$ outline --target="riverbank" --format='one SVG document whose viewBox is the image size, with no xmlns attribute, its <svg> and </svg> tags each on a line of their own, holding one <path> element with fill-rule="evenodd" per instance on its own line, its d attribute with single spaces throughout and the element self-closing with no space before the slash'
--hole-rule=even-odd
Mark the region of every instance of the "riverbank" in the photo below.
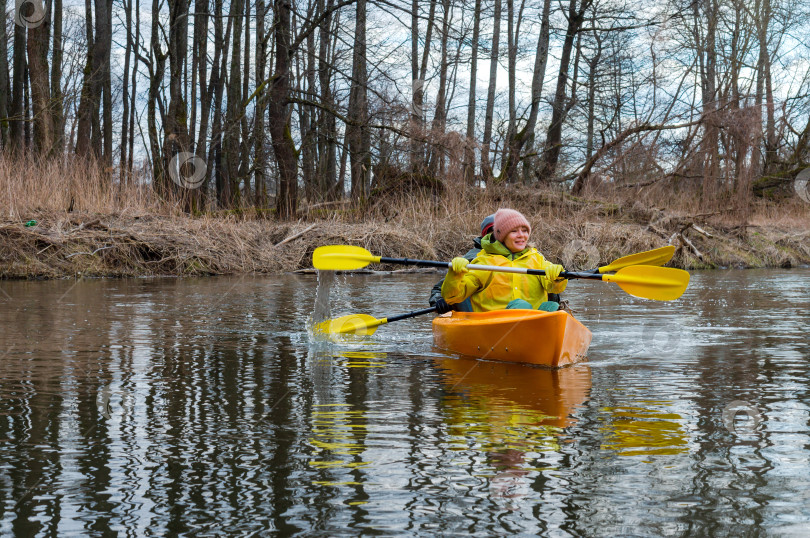
<svg viewBox="0 0 810 538">
<path fill-rule="evenodd" d="M 20 219 L 0 219 L 0 279 L 37 279 L 90 277 L 179 276 L 285 272 L 311 269 L 311 253 L 317 246 L 329 244 L 356 244 L 383 256 L 446 260 L 467 250 L 476 234 L 482 216 L 499 205 L 452 211 L 414 205 L 352 223 L 346 214 L 310 215 L 295 223 L 282 223 L 269 219 L 229 215 L 194 217 L 179 215 L 35 211 Z M 719 222 L 716 214 L 698 215 L 604 204 L 587 212 L 549 215 L 542 205 L 533 207 L 512 202 L 508 205 L 521 209 L 534 225 L 532 240 L 549 259 L 562 262 L 568 269 L 585 269 L 605 264 L 623 255 L 672 244 L 679 248 L 669 265 L 686 269 L 736 267 L 792 267 L 810 264 L 810 215 L 798 213 L 786 219 L 783 212 L 752 216 L 745 225 Z"/>
</svg>

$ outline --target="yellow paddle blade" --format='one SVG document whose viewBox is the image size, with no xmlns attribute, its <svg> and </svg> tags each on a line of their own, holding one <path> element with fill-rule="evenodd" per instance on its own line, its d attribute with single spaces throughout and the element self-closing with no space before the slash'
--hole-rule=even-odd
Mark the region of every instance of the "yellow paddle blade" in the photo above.
<svg viewBox="0 0 810 538">
<path fill-rule="evenodd" d="M 683 294 L 688 284 L 690 277 L 689 272 L 679 269 L 640 265 L 636 265 L 623 268 L 614 275 L 603 275 L 603 281 L 613 282 L 617 284 L 628 294 L 638 297 L 663 301 L 675 300 Z"/>
<path fill-rule="evenodd" d="M 671 245 L 647 251 L 628 255 L 615 260 L 609 264 L 598 269 L 601 274 L 617 271 L 625 267 L 637 265 L 660 266 L 668 262 L 673 256 L 676 249 L 674 246 Z"/>
<path fill-rule="evenodd" d="M 380 257 L 374 256 L 367 250 L 361 247 L 342 245 L 331 245 L 316 248 L 313 254 L 313 265 L 316 269 L 323 270 L 350 270 L 359 269 L 365 267 L 369 264 L 379 262 Z"/>
<path fill-rule="evenodd" d="M 369 335 L 373 334 L 378 326 L 387 322 L 387 318 L 377 319 L 369 315 L 361 314 L 353 314 L 330 320 L 326 320 L 313 327 L 317 331 L 329 334 L 346 334 L 350 333 L 360 335 Z"/>
</svg>

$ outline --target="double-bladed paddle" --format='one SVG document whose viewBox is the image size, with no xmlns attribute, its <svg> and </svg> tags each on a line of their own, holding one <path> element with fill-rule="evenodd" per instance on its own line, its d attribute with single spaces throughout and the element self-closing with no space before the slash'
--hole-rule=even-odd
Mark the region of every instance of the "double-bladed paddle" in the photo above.
<svg viewBox="0 0 810 538">
<path fill-rule="evenodd" d="M 344 334 L 351 333 L 359 335 L 370 335 L 374 333 L 380 325 L 426 314 L 437 311 L 435 307 L 431 307 L 395 316 L 379 319 L 373 317 L 365 314 L 352 314 L 329 320 L 324 321 L 315 325 L 315 330 L 325 333 L 332 334 Z"/>
<path fill-rule="evenodd" d="M 559 278 L 598 280 L 615 283 L 628 294 L 638 297 L 664 301 L 675 300 L 683 294 L 689 282 L 689 273 L 680 269 L 641 265 L 630 265 L 621 268 L 614 274 L 562 271 Z M 451 262 L 382 257 L 374 255 L 362 247 L 342 245 L 330 245 L 316 248 L 313 254 L 313 266 L 320 270 L 351 270 L 363 268 L 372 263 L 385 263 L 450 268 Z M 543 270 L 518 267 L 496 266 L 470 263 L 467 267 L 468 270 L 515 273 L 539 276 L 546 275 Z"/>
<path fill-rule="evenodd" d="M 621 257 L 613 261 L 609 264 L 598 268 L 595 272 L 602 274 L 604 273 L 617 271 L 625 267 L 636 265 L 661 266 L 671 260 L 676 249 L 673 245 L 669 245 L 647 251 L 632 254 Z"/>
</svg>

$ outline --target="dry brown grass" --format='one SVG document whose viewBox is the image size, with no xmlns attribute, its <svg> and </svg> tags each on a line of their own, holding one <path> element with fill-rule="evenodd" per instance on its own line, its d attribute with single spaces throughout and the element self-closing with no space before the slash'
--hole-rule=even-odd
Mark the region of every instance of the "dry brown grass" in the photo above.
<svg viewBox="0 0 810 538">
<path fill-rule="evenodd" d="M 70 161 L 59 162 L 53 161 L 12 160 L 0 156 L 0 192 L 2 196 L 2 217 L 13 219 L 27 219 L 33 211 L 57 211 L 66 212 L 71 206 L 74 211 L 102 214 L 168 214 L 174 209 L 172 205 L 163 203 L 154 195 L 150 185 L 134 181 L 124 187 L 116 183 L 111 185 L 109 172 L 92 165 L 85 165 Z"/>
<path fill-rule="evenodd" d="M 468 250 L 479 231 L 481 219 L 501 207 L 512 207 L 524 213 L 533 225 L 532 241 L 548 258 L 584 268 L 587 263 L 604 264 L 620 256 L 664 245 L 681 232 L 703 256 L 702 260 L 691 247 L 682 247 L 671 264 L 688 268 L 724 266 L 791 266 L 810 263 L 810 205 L 797 196 L 779 202 L 755 201 L 748 222 L 742 226 L 732 210 L 701 212 L 699 201 L 687 193 L 668 194 L 660 188 L 593 190 L 583 197 L 574 197 L 555 187 L 492 186 L 485 190 L 459 186 L 444 193 L 373 197 L 363 206 L 340 205 L 316 211 L 303 211 L 299 222 L 282 222 L 256 217 L 256 211 L 189 217 L 178 206 L 158 201 L 148 186 L 133 185 L 124 189 L 108 186 L 98 171 L 51 164 L 25 166 L 0 160 L 0 278 L 48 278 L 74 276 L 186 275 L 288 271 L 310 267 L 313 248 L 327 244 L 356 244 L 383 256 L 447 260 Z M 693 223 L 712 236 L 704 236 L 688 224 Z M 24 227 L 28 220 L 37 220 L 37 226 Z M 73 198 L 74 212 L 66 211 Z"/>
</svg>

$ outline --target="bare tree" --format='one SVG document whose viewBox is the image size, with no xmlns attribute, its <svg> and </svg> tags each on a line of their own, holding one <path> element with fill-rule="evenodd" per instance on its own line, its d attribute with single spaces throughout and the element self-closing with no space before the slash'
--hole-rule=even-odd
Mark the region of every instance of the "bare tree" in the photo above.
<svg viewBox="0 0 810 538">
<path fill-rule="evenodd" d="M 25 145 L 25 137 L 24 133 L 25 123 L 25 94 L 24 90 L 26 81 L 25 75 L 27 67 L 25 51 L 26 47 L 26 31 L 23 25 L 14 24 L 12 87 L 12 99 L 8 117 L 10 121 L 9 138 L 8 146 L 13 154 L 23 156 Z"/>
<path fill-rule="evenodd" d="M 486 182 L 492 177 L 492 171 L 490 163 L 490 157 L 495 98 L 495 93 L 497 81 L 497 66 L 499 58 L 499 46 L 501 14 L 501 0 L 495 0 L 494 4 L 493 27 L 493 33 L 490 57 L 490 71 L 485 116 L 485 120 L 483 138 L 483 146 L 481 152 L 481 174 Z"/>
<path fill-rule="evenodd" d="M 275 47 L 275 65 L 269 97 L 268 118 L 272 144 L 279 172 L 278 185 L 276 196 L 276 211 L 280 218 L 290 218 L 296 214 L 298 201 L 298 153 L 291 132 L 291 125 L 287 111 L 290 102 L 292 41 L 291 36 L 291 6 L 289 0 L 275 0 L 275 19 L 274 23 Z"/>
<path fill-rule="evenodd" d="M 524 148 L 533 146 L 536 125 L 539 113 L 546 67 L 548 59 L 551 0 L 544 0 L 541 15 L 540 31 L 538 35 L 533 73 L 532 77 L 529 115 L 524 126 L 520 131 L 514 132 L 507 137 L 506 156 L 504 160 L 504 169 L 502 175 L 507 181 L 512 182 L 516 181 L 518 163 L 523 158 L 521 154 Z M 529 164 L 525 169 L 525 176 L 528 176 Z"/>
<path fill-rule="evenodd" d="M 8 39 L 6 25 L 4 16 L 0 29 L 0 151 L 4 150 L 9 141 L 9 127 L 7 119 L 9 116 L 9 101 L 8 99 L 11 94 L 11 88 L 9 76 L 8 53 Z M 3 13 L 5 14 L 5 0 L 4 3 Z"/>
<path fill-rule="evenodd" d="M 556 88 L 552 105 L 552 115 L 547 132 L 543 150 L 543 154 L 538 175 L 541 181 L 548 181 L 555 174 L 562 147 L 562 127 L 571 102 L 567 89 L 571 57 L 575 41 L 587 10 L 591 4 L 593 0 L 570 0 L 567 15 L 567 26 L 562 48 Z"/>
<path fill-rule="evenodd" d="M 350 155 L 351 185 L 351 196 L 354 201 L 363 201 L 367 197 L 368 180 L 371 169 L 370 138 L 368 122 L 368 107 L 366 82 L 367 78 L 366 57 L 366 0 L 358 0 L 356 4 L 355 35 L 353 54 L 351 85 L 349 104 L 347 114 L 349 122 L 346 128 L 346 136 L 348 143 Z"/>
<path fill-rule="evenodd" d="M 477 64 L 478 60 L 479 41 L 481 21 L 481 0 L 475 0 L 473 18 L 472 50 L 471 52 L 470 75 L 466 130 L 467 145 L 465 150 L 464 175 L 467 183 L 472 184 L 474 180 L 475 172 L 475 156 L 474 147 L 476 138 L 475 133 L 476 91 Z"/>
<path fill-rule="evenodd" d="M 48 51 L 50 27 L 50 22 L 47 16 L 41 24 L 28 26 L 27 52 L 32 101 L 34 124 L 34 151 L 39 155 L 48 157 L 53 148 L 54 144 L 54 129 L 50 105 L 51 98 L 50 91 L 50 82 L 48 68 Z"/>
</svg>

